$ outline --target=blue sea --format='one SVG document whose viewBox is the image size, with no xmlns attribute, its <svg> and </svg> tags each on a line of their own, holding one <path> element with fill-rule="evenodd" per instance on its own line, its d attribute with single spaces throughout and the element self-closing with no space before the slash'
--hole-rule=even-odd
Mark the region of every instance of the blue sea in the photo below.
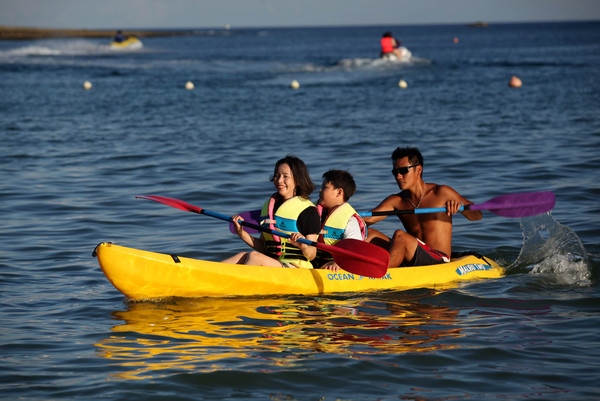
<svg viewBox="0 0 600 401">
<path fill-rule="evenodd" d="M 600 398 L 600 284 L 600 22 L 532 24 L 491 24 L 485 29 L 462 25 L 200 30 L 186 36 L 142 37 L 143 49 L 114 51 L 105 39 L 55 39 L 0 42 L 0 398 L 26 400 L 534 400 L 595 400 Z M 289 153 L 304 159 L 316 184 L 327 169 L 346 169 L 353 174 L 359 188 L 351 202 L 358 211 L 367 211 L 398 189 L 390 173 L 392 151 L 399 146 L 416 146 L 424 153 L 424 180 L 449 185 L 477 204 L 500 195 L 532 191 L 553 191 L 557 202 L 551 213 L 518 219 L 487 213 L 477 223 L 456 216 L 452 250 L 484 253 L 508 269 L 504 278 L 466 283 L 444 290 L 429 288 L 371 293 L 220 299 L 172 299 L 154 302 L 130 302 L 107 281 L 91 251 L 101 242 L 216 261 L 248 248 L 220 221 L 139 199 L 135 195 L 163 195 L 228 215 L 258 208 L 273 189 L 269 179 L 275 161 Z M 389 29 L 414 56 L 405 64 L 379 61 L 379 37 Z M 399 224 L 390 217 L 377 226 L 390 234 Z M 513 74 L 523 80 L 520 89 L 507 85 Z M 301 86 L 296 91 L 289 86 L 296 79 Z"/>
</svg>

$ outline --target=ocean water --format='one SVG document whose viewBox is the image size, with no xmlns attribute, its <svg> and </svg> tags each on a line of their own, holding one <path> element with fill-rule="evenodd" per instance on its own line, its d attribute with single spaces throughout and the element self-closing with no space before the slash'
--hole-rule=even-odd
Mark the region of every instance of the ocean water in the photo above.
<svg viewBox="0 0 600 401">
<path fill-rule="evenodd" d="M 144 48 L 133 51 L 113 51 L 104 40 L 60 39 L 0 42 L 0 399 L 223 400 L 435 400 L 464 399 L 593 400 L 599 398 L 600 266 L 600 22 L 585 23 L 509 24 L 476 29 L 458 25 L 382 27 L 357 27 L 197 31 L 194 36 L 143 38 Z M 425 158 L 424 180 L 449 185 L 478 204 L 499 195 L 529 191 L 553 191 L 558 202 L 550 214 L 513 220 L 486 212 L 480 222 L 455 219 L 453 250 L 473 250 L 493 258 L 509 270 L 505 278 L 464 284 L 448 290 L 420 289 L 365 294 L 221 299 L 173 299 L 162 302 L 129 302 L 107 281 L 91 253 L 98 242 L 107 241 L 136 248 L 218 261 L 246 247 L 220 221 L 134 198 L 149 193 L 177 198 L 226 215 L 257 208 L 272 191 L 269 177 L 275 160 L 292 153 L 304 159 L 316 183 L 328 168 L 348 169 L 359 185 L 351 204 L 365 212 L 397 188 L 389 173 L 391 153 L 396 146 L 419 146 Z M 391 30 L 414 55 L 408 64 L 378 61 L 378 41 L 383 30 Z M 398 225 L 389 217 L 378 228 L 391 233 Z M 521 88 L 507 87 L 512 74 L 524 81 Z M 291 90 L 290 81 L 298 79 L 301 89 Z M 81 87 L 86 79 L 94 86 L 88 91 Z M 188 80 L 195 84 L 195 90 L 183 89 Z M 398 88 L 399 79 L 407 82 L 407 89 Z"/>
</svg>

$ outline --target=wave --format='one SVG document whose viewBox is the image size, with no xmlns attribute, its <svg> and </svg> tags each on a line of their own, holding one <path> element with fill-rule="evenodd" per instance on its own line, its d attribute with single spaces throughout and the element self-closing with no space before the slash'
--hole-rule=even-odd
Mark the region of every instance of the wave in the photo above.
<svg viewBox="0 0 600 401">
<path fill-rule="evenodd" d="M 406 61 L 398 61 L 388 60 L 378 57 L 376 58 L 359 58 L 343 59 L 332 66 L 332 68 L 347 69 L 393 69 L 406 66 L 411 66 L 420 65 L 420 66 L 433 64 L 432 61 L 426 58 L 412 57 Z"/>
<path fill-rule="evenodd" d="M 32 45 L 28 45 L 6 50 L 0 50 L 0 59 L 6 59 L 26 57 L 47 56 L 87 56 L 102 55 L 114 52 L 108 43 L 88 40 L 44 40 Z"/>
</svg>

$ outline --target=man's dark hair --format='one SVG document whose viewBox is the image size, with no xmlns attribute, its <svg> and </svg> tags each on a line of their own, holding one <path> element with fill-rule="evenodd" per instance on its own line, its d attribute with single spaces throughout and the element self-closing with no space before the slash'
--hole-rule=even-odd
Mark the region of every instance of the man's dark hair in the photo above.
<svg viewBox="0 0 600 401">
<path fill-rule="evenodd" d="M 423 160 L 423 156 L 417 148 L 408 147 L 402 148 L 398 147 L 393 151 L 391 158 L 393 162 L 394 162 L 407 156 L 411 165 L 419 165 L 423 166 L 424 164 Z"/>
</svg>

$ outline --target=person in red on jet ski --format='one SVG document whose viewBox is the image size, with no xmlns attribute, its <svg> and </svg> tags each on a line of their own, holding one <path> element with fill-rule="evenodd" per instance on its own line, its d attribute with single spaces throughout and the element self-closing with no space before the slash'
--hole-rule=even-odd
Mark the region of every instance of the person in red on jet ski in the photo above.
<svg viewBox="0 0 600 401">
<path fill-rule="evenodd" d="M 393 36 L 390 31 L 384 33 L 380 41 L 381 45 L 381 52 L 380 56 L 383 57 L 387 54 L 392 53 L 396 55 L 399 59 L 402 58 L 402 53 L 400 49 L 401 42 L 397 41 Z"/>
</svg>

